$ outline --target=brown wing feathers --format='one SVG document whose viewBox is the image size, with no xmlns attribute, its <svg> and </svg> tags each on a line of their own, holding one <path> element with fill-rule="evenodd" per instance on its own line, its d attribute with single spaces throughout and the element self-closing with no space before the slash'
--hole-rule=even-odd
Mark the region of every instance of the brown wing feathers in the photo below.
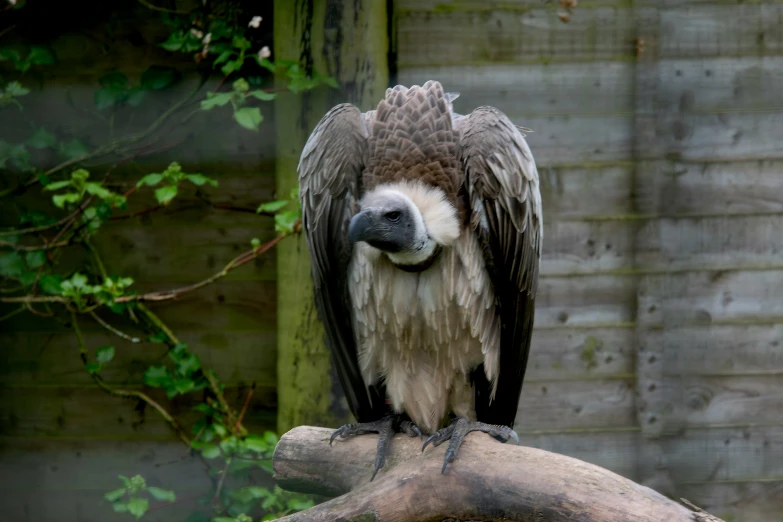
<svg viewBox="0 0 783 522">
<path fill-rule="evenodd" d="M 364 186 L 368 191 L 379 184 L 404 180 L 417 180 L 427 184 L 440 187 L 454 206 L 460 208 L 459 195 L 463 179 L 458 153 L 458 133 L 453 129 L 447 100 L 440 83 L 430 81 L 421 86 L 407 88 L 400 86 L 387 90 L 385 99 L 380 102 L 370 129 L 369 150 L 369 159 L 364 175 Z"/>
</svg>

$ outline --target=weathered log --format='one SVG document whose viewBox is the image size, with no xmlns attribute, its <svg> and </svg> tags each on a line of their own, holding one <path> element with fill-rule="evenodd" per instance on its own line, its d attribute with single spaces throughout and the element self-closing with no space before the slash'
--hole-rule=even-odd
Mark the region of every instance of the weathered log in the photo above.
<svg viewBox="0 0 783 522">
<path fill-rule="evenodd" d="M 435 448 L 429 447 L 422 453 L 420 440 L 402 435 L 395 436 L 385 467 L 380 470 L 374 481 L 370 482 L 376 450 L 377 436 L 365 435 L 345 440 L 338 439 L 329 447 L 330 429 L 302 426 L 289 431 L 280 440 L 273 457 L 275 476 L 281 487 L 287 490 L 338 497 L 281 520 L 314 521 L 376 521 L 495 520 L 549 522 L 665 522 L 721 521 L 703 512 L 694 512 L 654 491 L 600 467 L 569 457 L 533 448 L 501 443 L 482 433 L 468 435 L 455 461 L 441 474 L 445 445 Z"/>
</svg>

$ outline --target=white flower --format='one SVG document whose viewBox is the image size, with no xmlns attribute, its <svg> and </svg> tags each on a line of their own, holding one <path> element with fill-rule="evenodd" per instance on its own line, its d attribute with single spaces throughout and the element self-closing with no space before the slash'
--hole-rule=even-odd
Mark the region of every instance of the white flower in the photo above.
<svg viewBox="0 0 783 522">
<path fill-rule="evenodd" d="M 204 37 L 202 41 L 203 44 L 208 45 L 211 41 L 211 33 L 207 33 Z"/>
<path fill-rule="evenodd" d="M 203 32 L 194 28 L 190 30 L 192 35 L 199 39 L 202 39 L 204 35 Z"/>
<path fill-rule="evenodd" d="M 268 46 L 265 46 L 261 48 L 262 49 L 258 52 L 258 56 L 260 60 L 271 57 L 271 51 Z"/>
<path fill-rule="evenodd" d="M 16 5 L 17 1 L 18 0 L 8 0 L 11 5 Z"/>
<path fill-rule="evenodd" d="M 261 16 L 254 16 L 251 20 L 248 25 L 248 27 L 257 28 L 259 28 L 262 18 Z"/>
</svg>

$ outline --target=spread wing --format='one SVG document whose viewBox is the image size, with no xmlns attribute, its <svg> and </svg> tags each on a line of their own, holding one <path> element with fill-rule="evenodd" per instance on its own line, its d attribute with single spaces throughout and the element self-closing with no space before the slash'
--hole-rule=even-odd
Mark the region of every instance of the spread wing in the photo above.
<svg viewBox="0 0 783 522">
<path fill-rule="evenodd" d="M 381 418 L 385 407 L 383 390 L 375 386 L 367 387 L 361 376 L 352 319 L 352 311 L 347 287 L 348 279 L 347 272 L 352 250 L 347 239 L 347 228 L 351 218 L 358 209 L 361 178 L 367 154 L 367 129 L 362 115 L 356 106 L 341 103 L 330 110 L 316 126 L 303 149 L 299 165 L 300 202 L 302 206 L 303 224 L 310 252 L 317 310 L 325 329 L 325 340 L 330 350 L 337 374 L 352 413 L 360 423 Z"/>
<path fill-rule="evenodd" d="M 478 420 L 489 423 L 513 426 L 517 410 L 528 357 L 534 318 L 534 303 L 537 286 L 542 234 L 542 214 L 538 175 L 531 152 L 524 138 L 510 120 L 500 111 L 491 107 L 479 107 L 466 117 L 455 117 L 455 126 L 461 133 L 461 155 L 466 178 L 465 184 L 470 204 L 470 225 L 479 237 L 483 250 L 487 269 L 493 281 L 496 298 L 496 310 L 501 319 L 499 373 L 494 385 L 488 382 L 481 367 L 473 375 L 476 394 L 476 409 Z"/>
</svg>

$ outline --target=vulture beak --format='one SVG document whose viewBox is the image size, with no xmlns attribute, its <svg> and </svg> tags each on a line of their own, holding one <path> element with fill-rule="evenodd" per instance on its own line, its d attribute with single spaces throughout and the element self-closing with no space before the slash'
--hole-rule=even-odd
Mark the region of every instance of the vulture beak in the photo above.
<svg viewBox="0 0 783 522">
<path fill-rule="evenodd" d="M 349 224 L 348 231 L 348 238 L 351 245 L 359 241 L 365 240 L 370 234 L 371 236 L 374 226 L 374 221 L 372 212 L 369 210 L 365 210 L 354 215 Z"/>
</svg>

